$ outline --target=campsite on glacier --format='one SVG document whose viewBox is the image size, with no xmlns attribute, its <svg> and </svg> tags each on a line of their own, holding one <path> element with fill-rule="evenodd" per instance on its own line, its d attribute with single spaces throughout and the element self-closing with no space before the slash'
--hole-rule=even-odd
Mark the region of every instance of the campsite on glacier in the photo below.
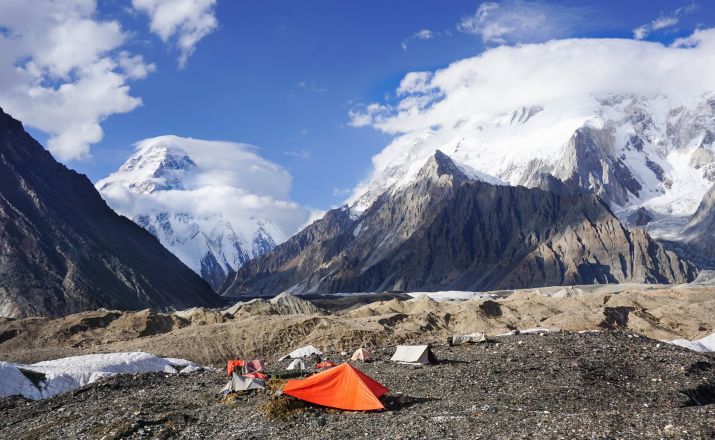
<svg viewBox="0 0 715 440">
<path fill-rule="evenodd" d="M 577 0 L 262 2 L 214 0 L 0 0 L 0 438 L 34 439 L 205 438 L 456 438 L 715 439 L 715 75 L 715 8 L 706 2 L 670 0 L 624 2 Z"/>
</svg>

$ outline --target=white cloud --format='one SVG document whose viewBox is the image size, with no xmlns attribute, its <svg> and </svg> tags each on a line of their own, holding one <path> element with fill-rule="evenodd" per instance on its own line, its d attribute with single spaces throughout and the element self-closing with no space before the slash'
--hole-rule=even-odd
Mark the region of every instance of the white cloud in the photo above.
<svg viewBox="0 0 715 440">
<path fill-rule="evenodd" d="M 692 36 L 668 46 L 659 43 L 626 39 L 569 39 L 517 46 L 501 46 L 488 50 L 477 56 L 458 61 L 443 69 L 432 72 L 414 72 L 406 75 L 398 87 L 395 100 L 365 105 L 350 112 L 350 125 L 358 127 L 369 126 L 395 137 L 381 153 L 372 158 L 374 171 L 367 181 L 357 187 L 353 198 L 366 189 L 366 185 L 394 164 L 411 160 L 415 145 L 427 153 L 448 143 L 455 144 L 468 132 L 478 139 L 481 125 L 522 107 L 541 106 L 558 109 L 566 105 L 578 109 L 584 102 L 587 107 L 597 97 L 613 94 L 631 94 L 648 96 L 666 94 L 682 102 L 700 97 L 705 93 L 715 91 L 715 76 L 702 73 L 715 71 L 715 29 L 697 30 Z"/>
<path fill-rule="evenodd" d="M 428 29 L 423 29 L 414 33 L 414 34 L 402 41 L 401 46 L 403 50 L 408 50 L 408 45 L 411 40 L 429 40 L 434 38 L 439 35 L 439 33 Z"/>
<path fill-rule="evenodd" d="M 130 170 L 124 168 L 97 183 L 102 195 L 115 210 L 131 218 L 144 214 L 165 212 L 174 213 L 189 213 L 198 218 L 208 217 L 220 212 L 238 234 L 249 242 L 258 224 L 257 219 L 269 221 L 278 229 L 270 231 L 277 242 L 285 240 L 304 224 L 311 212 L 290 200 L 293 177 L 286 169 L 261 157 L 254 146 L 232 142 L 203 140 L 168 135 L 142 140 L 136 144 L 136 152 L 127 164 L 139 155 L 148 166 Z M 177 176 L 183 184 L 184 189 L 159 190 L 148 193 L 138 193 L 130 189 L 130 184 L 149 180 L 161 183 L 165 176 L 155 178 L 152 157 L 161 157 L 154 153 L 167 147 L 178 154 L 187 154 L 196 165 L 194 169 L 178 172 Z"/>
<path fill-rule="evenodd" d="M 121 51 L 119 55 L 118 62 L 119 65 L 129 78 L 136 79 L 143 79 L 147 77 L 149 73 L 153 73 L 156 69 L 155 64 L 146 64 L 141 55 L 132 55 L 125 51 Z"/>
<path fill-rule="evenodd" d="M 310 150 L 299 148 L 294 148 L 284 152 L 284 154 L 290 156 L 302 159 L 307 159 L 311 157 L 311 153 Z"/>
<path fill-rule="evenodd" d="M 132 5 L 135 9 L 148 15 L 150 19 L 150 30 L 157 35 L 166 43 L 174 41 L 180 51 L 179 64 L 180 68 L 185 68 L 189 57 L 193 53 L 198 42 L 218 28 L 218 22 L 214 11 L 216 0 L 132 0 Z"/>
<path fill-rule="evenodd" d="M 587 8 L 563 6 L 551 4 L 516 0 L 507 0 L 502 2 L 484 2 L 480 4 L 475 14 L 462 18 L 457 28 L 462 32 L 479 36 L 485 44 L 497 44 L 542 42 L 550 39 L 569 36 L 573 31 L 583 26 L 589 12 Z"/>
<path fill-rule="evenodd" d="M 345 197 L 351 193 L 351 189 L 347 188 L 343 188 L 333 187 L 332 192 L 333 196 L 336 197 Z"/>
<path fill-rule="evenodd" d="M 692 3 L 681 7 L 668 14 L 661 13 L 659 17 L 646 24 L 633 29 L 633 34 L 634 38 L 640 40 L 645 38 L 655 31 L 675 26 L 679 23 L 682 17 L 687 14 L 694 11 L 697 7 L 694 3 Z"/>
<path fill-rule="evenodd" d="M 314 81 L 301 81 L 297 83 L 298 87 L 304 90 L 312 93 L 321 94 L 327 93 L 328 89 L 321 85 L 320 85 Z"/>
<path fill-rule="evenodd" d="M 37 0 L 5 0 L 0 3 L 0 27 L 5 31 L 0 34 L 0 101 L 6 110 L 27 124 L 49 134 L 48 148 L 61 160 L 84 158 L 90 156 L 90 145 L 101 140 L 103 136 L 101 121 L 112 114 L 128 112 L 141 105 L 141 100 L 130 95 L 127 80 L 142 78 L 154 70 L 154 66 L 145 62 L 141 56 L 117 51 L 125 43 L 127 36 L 117 21 L 96 20 L 96 4 L 94 0 L 72 0 L 52 2 Z"/>
</svg>

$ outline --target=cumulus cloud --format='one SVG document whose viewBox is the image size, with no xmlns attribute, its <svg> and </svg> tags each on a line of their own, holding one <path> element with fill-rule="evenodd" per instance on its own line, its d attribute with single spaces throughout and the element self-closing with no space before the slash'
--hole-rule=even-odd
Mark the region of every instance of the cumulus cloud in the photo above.
<svg viewBox="0 0 715 440">
<path fill-rule="evenodd" d="M 485 44 L 501 44 L 539 42 L 571 35 L 573 31 L 583 26 L 589 10 L 582 7 L 575 7 L 517 0 L 509 0 L 501 2 L 484 2 L 480 4 L 475 14 L 462 18 L 457 27 L 459 31 L 479 36 Z"/>
<path fill-rule="evenodd" d="M 633 34 L 634 38 L 640 40 L 645 38 L 655 31 L 675 26 L 679 23 L 681 18 L 685 15 L 694 11 L 698 7 L 693 3 L 681 7 L 667 14 L 661 13 L 659 17 L 646 24 L 633 29 Z"/>
<path fill-rule="evenodd" d="M 350 124 L 357 127 L 368 126 L 394 136 L 392 142 L 380 153 L 373 158 L 374 171 L 368 182 L 387 169 L 393 161 L 406 161 L 415 145 L 423 145 L 425 151 L 442 147 L 445 142 L 457 142 L 466 130 L 478 131 L 480 124 L 523 107 L 540 106 L 551 108 L 567 105 L 574 109 L 584 103 L 588 117 L 588 107 L 596 98 L 613 94 L 632 94 L 648 96 L 666 94 L 681 102 L 691 99 L 699 99 L 704 93 L 715 91 L 715 76 L 703 73 L 715 71 L 715 29 L 695 31 L 690 37 L 677 41 L 672 45 L 628 39 L 569 39 L 517 46 L 501 46 L 488 50 L 477 56 L 458 61 L 443 69 L 432 72 L 414 72 L 406 75 L 397 89 L 395 99 L 361 106 L 350 112 Z M 365 189 L 364 182 L 355 191 L 356 196 Z"/>
<path fill-rule="evenodd" d="M 157 35 L 166 43 L 174 42 L 180 51 L 179 61 L 180 68 L 185 68 L 189 57 L 193 54 L 199 41 L 218 28 L 218 21 L 215 15 L 215 8 L 216 0 L 132 0 L 132 6 L 137 10 L 147 15 L 150 19 L 150 30 Z"/>
<path fill-rule="evenodd" d="M 131 218 L 141 215 L 164 212 L 190 214 L 197 218 L 209 218 L 219 213 L 230 223 L 239 237 L 249 242 L 261 220 L 273 225 L 275 229 L 268 228 L 276 241 L 283 241 L 292 235 L 310 217 L 310 212 L 290 199 L 293 178 L 286 169 L 261 157 L 254 146 L 232 142 L 202 140 L 168 135 L 142 140 L 136 144 L 136 151 L 117 172 L 97 182 L 97 187 L 108 202 L 115 210 Z M 163 158 L 164 151 L 169 151 L 172 157 L 180 158 L 187 154 L 196 167 L 156 173 L 156 166 Z M 174 177 L 182 183 L 180 188 L 166 184 Z M 142 191 L 150 184 L 156 185 L 152 191 Z"/>
<path fill-rule="evenodd" d="M 106 21 L 95 19 L 96 5 L 94 0 L 68 0 L 60 2 L 49 2 L 38 0 L 5 0 L 0 3 L 0 66 L 0 101 L 7 111 L 31 126 L 50 134 L 48 148 L 61 160 L 85 158 L 90 155 L 90 145 L 102 139 L 101 121 L 112 114 L 128 112 L 141 105 L 141 100 L 130 95 L 128 80 L 142 78 L 154 70 L 154 65 L 145 62 L 141 56 L 118 51 L 128 37 L 117 21 Z"/>
<path fill-rule="evenodd" d="M 408 45 L 411 40 L 429 40 L 434 38 L 439 35 L 439 33 L 428 29 L 423 29 L 414 33 L 414 34 L 402 41 L 401 46 L 403 50 L 408 50 Z"/>
</svg>

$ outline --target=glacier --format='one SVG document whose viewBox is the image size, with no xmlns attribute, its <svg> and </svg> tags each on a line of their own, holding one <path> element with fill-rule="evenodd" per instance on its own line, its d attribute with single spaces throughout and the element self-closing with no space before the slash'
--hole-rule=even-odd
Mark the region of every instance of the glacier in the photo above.
<svg viewBox="0 0 715 440">
<path fill-rule="evenodd" d="M 161 358 L 148 353 L 140 352 L 125 352 L 123 353 L 93 354 L 63 358 L 28 365 L 5 362 L 0 361 L 0 396 L 20 395 L 33 400 L 43 399 L 90 384 L 103 378 L 118 374 L 129 374 L 151 372 L 177 373 L 177 367 L 191 367 L 194 372 L 197 366 L 191 362 L 183 359 Z M 28 377 L 33 373 L 37 373 L 37 378 L 34 382 Z"/>
</svg>

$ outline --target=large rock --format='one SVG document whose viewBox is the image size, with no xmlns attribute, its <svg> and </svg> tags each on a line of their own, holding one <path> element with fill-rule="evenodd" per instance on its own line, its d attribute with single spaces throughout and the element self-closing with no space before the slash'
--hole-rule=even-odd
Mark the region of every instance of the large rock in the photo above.
<svg viewBox="0 0 715 440">
<path fill-rule="evenodd" d="M 270 295 L 286 290 L 321 293 L 393 290 L 484 290 L 556 285 L 635 282 L 656 283 L 677 283 L 691 280 L 697 275 L 694 266 L 656 243 L 643 230 L 628 230 L 597 196 L 495 185 L 470 177 L 446 155 L 438 151 L 422 168 L 413 182 L 407 185 L 395 185 L 381 195 L 361 216 L 353 220 L 346 210 L 335 210 L 299 234 L 301 245 L 281 246 L 241 268 L 223 290 L 226 295 Z M 321 234 L 311 232 L 318 228 L 331 231 Z"/>
<path fill-rule="evenodd" d="M 18 317 L 36 315 L 56 316 L 104 307 L 119 309 L 141 309 L 149 307 L 157 309 L 180 308 L 195 306 L 214 306 L 223 303 L 205 282 L 163 247 L 156 238 L 126 218 L 118 215 L 107 206 L 86 176 L 77 173 L 56 162 L 49 152 L 27 134 L 20 123 L 0 110 L 0 317 Z"/>
</svg>

